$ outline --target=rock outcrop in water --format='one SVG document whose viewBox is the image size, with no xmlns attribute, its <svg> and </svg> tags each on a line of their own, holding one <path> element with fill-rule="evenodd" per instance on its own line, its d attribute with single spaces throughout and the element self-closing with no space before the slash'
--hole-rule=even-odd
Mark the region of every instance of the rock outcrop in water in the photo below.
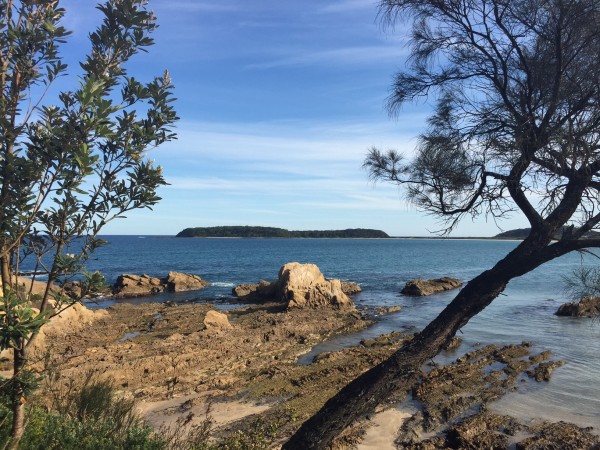
<svg viewBox="0 0 600 450">
<path fill-rule="evenodd" d="M 332 306 L 336 308 L 353 307 L 353 304 L 349 297 L 342 291 L 341 281 L 336 279 L 327 280 L 316 265 L 312 264 L 302 264 L 293 262 L 285 265 L 280 269 L 277 285 L 277 294 L 278 298 L 287 303 L 288 308 L 300 308 L 311 307 Z"/>
<path fill-rule="evenodd" d="M 362 289 L 358 283 L 352 282 L 346 282 L 342 281 L 342 291 L 347 295 L 353 295 L 362 292 Z"/>
<path fill-rule="evenodd" d="M 419 279 L 409 280 L 401 292 L 402 294 L 410 296 L 426 296 L 460 287 L 463 283 L 457 279 L 449 277 L 443 277 L 443 278 L 427 280 Z"/>
<path fill-rule="evenodd" d="M 164 291 L 164 286 L 159 278 L 152 277 L 146 274 L 140 276 L 132 274 L 123 274 L 118 277 L 116 282 L 113 287 L 113 295 L 117 298 L 125 298 L 142 296 L 156 294 Z"/>
<path fill-rule="evenodd" d="M 336 308 L 354 307 L 353 303 L 345 292 L 344 287 L 351 293 L 360 292 L 360 287 L 355 283 L 343 284 L 340 280 L 332 279 L 326 279 L 317 266 L 313 264 L 302 264 L 295 262 L 285 264 L 280 270 L 278 280 L 271 283 L 264 281 L 254 284 L 244 284 L 236 286 L 232 293 L 245 301 L 257 302 L 274 301 L 286 303 L 288 308 L 311 308 L 328 306 Z"/>
<path fill-rule="evenodd" d="M 209 284 L 203 280 L 198 276 L 193 274 L 182 273 L 176 272 L 169 272 L 165 282 L 167 291 L 177 292 L 181 292 L 201 289 L 207 286 Z"/>
<path fill-rule="evenodd" d="M 269 282 L 265 280 L 262 280 L 258 283 L 240 284 L 232 289 L 232 294 L 248 302 L 253 302 L 260 303 L 265 301 L 274 300 L 276 293 L 277 281 L 273 282 Z"/>
<path fill-rule="evenodd" d="M 583 317 L 595 317 L 600 316 L 600 297 L 584 297 L 581 301 L 577 302 L 567 303 L 561 305 L 555 314 L 558 316 Z"/>
<path fill-rule="evenodd" d="M 207 287 L 208 283 L 196 275 L 176 272 L 170 272 L 166 278 L 160 278 L 152 277 L 146 274 L 141 275 L 123 274 L 118 277 L 113 289 L 113 296 L 116 298 L 131 298 L 156 294 L 166 291 L 173 292 L 179 292 L 197 290 Z"/>
</svg>

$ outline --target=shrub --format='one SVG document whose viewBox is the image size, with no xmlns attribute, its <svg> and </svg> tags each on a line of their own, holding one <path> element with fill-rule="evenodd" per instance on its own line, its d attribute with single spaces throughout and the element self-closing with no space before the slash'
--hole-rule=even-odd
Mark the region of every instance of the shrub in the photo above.
<svg viewBox="0 0 600 450">
<path fill-rule="evenodd" d="M 82 385 L 77 389 L 71 384 L 68 390 L 57 388 L 58 384 L 48 386 L 47 395 L 50 404 L 48 409 L 37 403 L 29 406 L 26 418 L 26 431 L 18 447 L 23 450 L 87 450 L 118 449 L 129 450 L 165 450 L 167 446 L 163 438 L 155 434 L 151 428 L 145 424 L 135 411 L 133 400 L 117 393 L 111 380 L 99 380 L 92 372 L 84 378 Z M 12 416 L 7 395 L 0 398 L 0 438 L 2 443 L 6 443 L 9 439 Z"/>
</svg>

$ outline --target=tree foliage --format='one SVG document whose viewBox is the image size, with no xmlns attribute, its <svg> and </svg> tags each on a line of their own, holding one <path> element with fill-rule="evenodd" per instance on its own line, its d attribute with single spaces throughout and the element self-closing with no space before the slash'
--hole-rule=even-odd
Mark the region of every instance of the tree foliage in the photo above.
<svg viewBox="0 0 600 450">
<path fill-rule="evenodd" d="M 126 66 L 131 57 L 153 44 L 150 34 L 156 29 L 155 17 L 147 7 L 147 0 L 109 0 L 97 6 L 104 18 L 100 26 L 88 36 L 92 48 L 78 68 L 69 70 L 59 52 L 70 33 L 60 24 L 65 12 L 56 0 L 0 0 L 0 267 L 3 295 L 1 316 L 2 349 L 14 350 L 14 374 L 12 383 L 13 415 L 13 447 L 22 431 L 22 396 L 26 389 L 25 379 L 29 378 L 27 349 L 43 322 L 75 302 L 52 284 L 81 275 L 86 260 L 102 242 L 97 236 L 104 225 L 132 210 L 152 206 L 158 201 L 157 188 L 165 184 L 161 169 L 145 157 L 148 150 L 174 138 L 173 125 L 177 118 L 173 106 L 172 84 L 168 72 L 147 82 L 140 81 L 128 74 Z M 19 270 L 26 259 L 33 261 L 28 265 L 47 275 L 45 291 L 36 299 L 31 288 L 20 288 L 18 281 Z M 71 90 L 56 92 L 56 80 L 69 74 L 77 76 Z M 90 273 L 84 286 L 92 289 L 102 278 Z"/>
<path fill-rule="evenodd" d="M 398 155 L 373 149 L 364 163 L 373 177 L 407 185 L 410 198 L 420 207 L 447 220 L 449 232 L 464 214 L 501 217 L 518 208 L 536 230 L 548 219 L 555 226 L 560 222 L 572 221 L 579 229 L 575 237 L 579 237 L 598 224 L 598 194 L 600 102 L 598 61 L 600 45 L 599 9 L 596 1 L 486 0 L 482 1 L 384 1 L 381 6 L 385 17 L 392 22 L 400 17 L 412 19 L 411 57 L 407 69 L 395 77 L 389 108 L 394 114 L 406 102 L 425 96 L 436 98 L 436 107 L 420 140 L 415 160 L 400 166 Z"/>
<path fill-rule="evenodd" d="M 420 139 L 415 158 L 409 161 L 397 152 L 371 149 L 364 164 L 372 178 L 402 185 L 418 207 L 444 221 L 444 232 L 450 232 L 463 217 L 484 214 L 496 220 L 518 211 L 530 224 L 529 233 L 519 245 L 491 268 L 472 279 L 431 323 L 387 360 L 360 376 L 334 396 L 284 445 L 285 449 L 326 448 L 339 432 L 363 415 L 371 412 L 391 394 L 409 391 L 426 359 L 434 357 L 469 320 L 489 305 L 506 287 L 510 281 L 567 252 L 600 247 L 600 240 L 588 232 L 598 228 L 600 215 L 600 5 L 596 0 L 381 0 L 381 15 L 389 26 L 405 20 L 412 22 L 410 56 L 405 70 L 396 75 L 388 105 L 392 114 L 397 113 L 403 104 L 424 97 L 435 99 L 435 108 Z"/>
</svg>

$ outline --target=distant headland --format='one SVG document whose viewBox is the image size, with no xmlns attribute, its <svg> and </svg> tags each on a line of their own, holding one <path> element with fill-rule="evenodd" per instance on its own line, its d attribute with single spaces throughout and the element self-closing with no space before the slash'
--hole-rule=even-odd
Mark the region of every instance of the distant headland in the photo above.
<svg viewBox="0 0 600 450">
<path fill-rule="evenodd" d="M 526 238 L 529 234 L 531 230 L 530 228 L 520 228 L 511 230 L 501 233 L 497 234 L 493 239 L 509 239 L 522 240 Z M 569 233 L 578 230 L 573 227 L 569 227 L 565 226 L 556 232 L 553 239 L 561 239 L 564 233 Z M 598 238 L 600 235 L 597 231 L 592 230 L 587 232 L 583 235 L 584 239 Z"/>
<path fill-rule="evenodd" d="M 356 228 L 357 229 L 333 230 L 319 230 L 291 231 L 286 229 L 270 227 L 252 226 L 219 226 L 215 227 L 205 227 L 187 228 L 178 233 L 175 237 L 220 237 L 243 238 L 390 238 L 388 234 L 380 230 Z"/>
</svg>

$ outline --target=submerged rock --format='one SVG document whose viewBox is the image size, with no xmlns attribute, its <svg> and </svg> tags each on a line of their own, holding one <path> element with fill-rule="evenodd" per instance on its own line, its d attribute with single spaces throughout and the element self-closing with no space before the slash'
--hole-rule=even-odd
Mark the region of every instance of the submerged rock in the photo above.
<svg viewBox="0 0 600 450">
<path fill-rule="evenodd" d="M 566 363 L 560 360 L 558 361 L 549 361 L 541 362 L 534 368 L 526 372 L 529 377 L 534 379 L 539 382 L 544 381 L 549 381 L 552 373 L 554 369 L 562 366 Z"/>
<path fill-rule="evenodd" d="M 600 297 L 584 297 L 578 302 L 566 303 L 560 306 L 555 315 L 559 316 L 582 317 L 595 317 L 600 315 Z"/>
<path fill-rule="evenodd" d="M 517 443 L 515 449 L 520 450 L 564 449 L 597 449 L 600 442 L 600 437 L 591 433 L 592 428 L 582 428 L 570 423 L 560 422 L 556 423 L 547 423 L 535 430 L 536 435 L 525 439 Z"/>
<path fill-rule="evenodd" d="M 454 337 L 447 342 L 442 348 L 447 351 L 454 350 L 458 348 L 462 344 L 463 340 L 459 337 L 454 336 Z"/>
<path fill-rule="evenodd" d="M 409 450 L 460 449 L 512 449 L 516 440 L 533 435 L 537 436 L 517 444 L 517 448 L 529 449 L 582 449 L 591 447 L 585 445 L 590 435 L 576 427 L 568 427 L 554 434 L 551 426 L 538 428 L 523 424 L 512 417 L 488 413 L 488 405 L 509 392 L 516 390 L 522 381 L 522 373 L 532 374 L 540 365 L 542 371 L 550 367 L 556 367 L 563 363 L 556 361 L 547 361 L 552 355 L 547 351 L 531 356 L 532 346 L 530 342 L 503 346 L 489 345 L 466 353 L 450 365 L 433 367 L 413 388 L 413 398 L 418 401 L 422 409 L 403 422 L 396 443 L 398 447 Z M 423 437 L 424 432 L 435 437 Z"/>
<path fill-rule="evenodd" d="M 445 446 L 449 448 L 474 449 L 505 449 L 509 448 L 508 436 L 513 436 L 524 428 L 514 419 L 508 416 L 485 413 L 469 417 L 450 428 L 447 432 Z"/>
<path fill-rule="evenodd" d="M 401 292 L 402 294 L 410 296 L 426 296 L 460 287 L 463 283 L 457 279 L 449 277 L 443 277 L 443 278 L 427 280 L 419 279 L 409 280 Z"/>
</svg>

